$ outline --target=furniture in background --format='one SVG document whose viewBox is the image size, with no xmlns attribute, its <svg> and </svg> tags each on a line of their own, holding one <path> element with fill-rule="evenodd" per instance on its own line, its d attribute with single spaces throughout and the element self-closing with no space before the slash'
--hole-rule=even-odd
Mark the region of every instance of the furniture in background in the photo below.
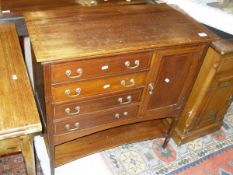
<svg viewBox="0 0 233 175">
<path fill-rule="evenodd" d="M 182 144 L 200 137 L 215 131 L 219 130 L 222 125 L 223 121 L 223 117 L 231 103 L 233 98 L 233 40 L 218 40 L 220 41 L 213 42 L 207 53 L 202 66 L 199 74 L 192 90 L 191 94 L 183 111 L 176 129 L 173 135 L 173 138 L 177 144 Z"/>
<path fill-rule="evenodd" d="M 56 167 L 83 156 L 118 145 L 156 137 L 167 137 L 163 145 L 166 146 L 189 94 L 210 42 L 216 38 L 203 27 L 184 15 L 170 8 L 164 4 L 158 5 L 113 6 L 110 8 L 106 6 L 100 6 L 89 8 L 75 6 L 59 8 L 59 10 L 50 10 L 24 13 L 25 18 L 32 44 L 35 87 L 36 95 L 42 107 L 45 130 L 50 152 L 51 163 Z M 163 121 L 169 118 L 171 122 L 169 126 L 165 128 Z"/>
<path fill-rule="evenodd" d="M 22 152 L 25 162 L 28 175 L 35 175 L 35 164 L 33 142 L 33 136 L 41 131 L 41 125 L 37 109 L 32 90 L 27 73 L 23 58 L 17 33 L 14 24 L 0 24 L 0 68 L 1 72 L 0 85 L 1 83 L 0 92 L 0 155 L 5 155 L 20 152 Z"/>
<path fill-rule="evenodd" d="M 14 13 L 16 12 L 21 13 L 27 11 L 33 11 L 49 9 L 59 9 L 60 7 L 77 6 L 94 6 L 99 5 L 104 6 L 123 5 L 144 4 L 147 2 L 144 0 L 56 0 L 56 2 L 55 3 L 54 0 L 6 0 L 0 0 L 0 2 L 2 1 L 2 7 L 0 6 L 1 7 L 3 11 L 9 11 Z"/>
<path fill-rule="evenodd" d="M 228 107 L 232 100 L 233 88 L 232 82 L 233 74 L 233 32 L 232 27 L 233 23 L 233 15 L 230 11 L 232 3 L 226 2 L 229 6 L 225 6 L 219 2 L 211 2 L 207 0 L 200 1 L 196 0 L 178 1 L 180 0 L 164 0 L 170 5 L 183 13 L 186 13 L 201 23 L 206 24 L 206 27 L 215 33 L 220 39 L 220 41 L 214 42 L 211 45 L 204 60 L 203 64 L 190 96 L 173 135 L 173 138 L 177 144 L 182 144 L 218 130 L 222 124 L 224 115 L 228 108 Z M 195 9 L 200 9 L 198 14 Z"/>
</svg>

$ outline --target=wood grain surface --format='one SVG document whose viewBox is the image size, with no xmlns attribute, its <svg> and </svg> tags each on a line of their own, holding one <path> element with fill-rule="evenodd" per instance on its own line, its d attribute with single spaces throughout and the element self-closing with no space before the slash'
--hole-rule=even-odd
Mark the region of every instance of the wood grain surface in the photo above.
<svg viewBox="0 0 233 175">
<path fill-rule="evenodd" d="M 14 24 L 0 24 L 0 69 L 1 73 L 0 84 L 0 119 L 0 140 L 6 138 L 21 135 L 33 133 L 41 131 L 41 126 L 38 112 L 36 106 L 31 87 L 24 62 L 18 38 Z"/>
<path fill-rule="evenodd" d="M 93 96 L 97 97 L 100 95 L 104 94 L 108 94 L 112 92 L 121 92 L 127 90 L 132 90 L 136 88 L 144 87 L 145 82 L 145 78 L 147 74 L 146 72 L 142 72 L 140 73 L 128 74 L 124 75 L 107 78 L 103 78 L 94 80 L 77 82 L 68 84 L 52 86 L 51 88 L 52 92 L 52 98 L 54 103 L 59 102 L 65 102 L 80 99 L 87 97 Z M 71 93 L 69 94 L 66 93 L 67 89 Z M 79 91 L 76 90 L 79 89 Z"/>
<path fill-rule="evenodd" d="M 136 121 L 137 117 L 138 105 L 128 105 L 123 107 L 110 109 L 103 112 L 98 112 L 91 114 L 76 116 L 69 118 L 59 122 L 56 122 L 55 125 L 54 129 L 55 136 L 58 142 L 62 137 L 62 143 L 66 142 L 66 139 L 61 135 L 67 135 L 67 137 L 75 139 L 78 137 L 84 136 L 94 132 L 100 131 L 102 130 L 111 128 L 115 126 L 119 126 L 125 124 L 126 121 L 132 121 L 134 118 Z M 79 126 L 74 125 L 76 124 L 77 122 Z M 69 125 L 69 128 L 65 127 Z M 71 140 L 73 139 L 68 139 Z"/>
<path fill-rule="evenodd" d="M 86 60 L 82 61 L 74 61 L 56 64 L 51 64 L 52 84 L 56 84 L 66 82 L 94 79 L 97 78 L 106 77 L 114 75 L 119 75 L 123 74 L 149 70 L 150 63 L 152 55 L 152 52 L 143 52 L 141 53 L 127 54 L 110 57 L 104 57 L 93 59 Z M 70 71 L 70 75 L 66 73 L 68 71 Z"/>
<path fill-rule="evenodd" d="M 225 52 L 226 50 L 231 51 L 233 46 L 230 41 L 222 40 L 224 41 L 220 41 L 214 42 L 210 48 L 209 48 L 191 93 L 183 111 L 181 114 L 177 127 L 173 135 L 173 138 L 177 144 L 183 144 L 213 132 L 219 130 L 222 125 L 224 116 L 229 106 L 232 102 L 233 90 L 233 52 L 229 52 Z M 219 47 L 220 50 L 217 50 L 216 47 Z M 223 54 L 221 50 L 224 52 Z"/>
<path fill-rule="evenodd" d="M 141 94 L 143 89 L 141 87 L 140 89 L 132 90 L 122 93 L 117 93 L 109 95 L 104 97 L 88 100 L 82 101 L 78 101 L 71 103 L 66 104 L 56 105 L 53 106 L 54 110 L 54 120 L 58 120 L 64 118 L 70 118 L 77 115 L 94 112 L 111 108 L 119 106 L 126 106 L 124 105 L 139 103 L 140 101 Z"/>
<path fill-rule="evenodd" d="M 45 62 L 62 60 L 65 61 L 71 59 L 82 59 L 100 55 L 106 55 L 125 53 L 136 50 L 142 50 L 167 46 L 171 46 L 181 44 L 207 42 L 216 38 L 203 27 L 195 22 L 190 18 L 170 8 L 164 4 L 158 5 L 151 5 L 112 6 L 111 8 L 105 6 L 89 7 L 77 7 L 79 6 L 57 8 L 56 10 L 39 11 L 29 12 L 24 14 L 34 50 L 36 58 L 38 62 Z M 201 37 L 198 33 L 206 33 L 207 36 Z"/>
</svg>

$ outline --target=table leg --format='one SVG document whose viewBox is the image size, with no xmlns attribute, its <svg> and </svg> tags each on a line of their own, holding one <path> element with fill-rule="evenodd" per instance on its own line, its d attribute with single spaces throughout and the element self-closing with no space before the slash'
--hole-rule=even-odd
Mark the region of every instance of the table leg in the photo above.
<svg viewBox="0 0 233 175">
<path fill-rule="evenodd" d="M 162 148 L 166 149 L 164 148 L 166 148 L 169 141 L 171 137 L 172 133 L 174 130 L 178 122 L 178 117 L 174 117 L 176 118 L 172 118 L 172 122 L 171 123 L 168 131 L 166 135 L 165 140 L 162 146 Z"/>
<path fill-rule="evenodd" d="M 30 135 L 25 135 L 27 136 L 22 136 L 21 139 L 21 148 L 22 152 L 25 162 L 26 168 L 28 175 L 36 175 L 35 160 L 33 144 L 33 137 Z"/>
</svg>

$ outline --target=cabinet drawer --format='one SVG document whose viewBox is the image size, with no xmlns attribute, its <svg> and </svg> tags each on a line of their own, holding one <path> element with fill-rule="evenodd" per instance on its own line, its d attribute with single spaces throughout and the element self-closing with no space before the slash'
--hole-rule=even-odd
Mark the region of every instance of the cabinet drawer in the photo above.
<svg viewBox="0 0 233 175">
<path fill-rule="evenodd" d="M 126 90 L 134 88 L 138 88 L 144 86 L 146 73 L 142 72 L 143 73 L 133 74 L 129 74 L 127 75 L 108 78 L 105 78 L 87 81 L 83 81 L 69 84 L 65 85 L 60 85 L 52 86 L 52 96 L 53 102 L 66 101 L 78 99 L 84 97 L 88 97 L 88 96 L 104 94 L 111 92 Z"/>
<path fill-rule="evenodd" d="M 51 81 L 54 85 L 56 83 L 76 81 L 80 80 L 91 79 L 108 76 L 113 75 L 121 74 L 125 73 L 129 73 L 138 71 L 147 70 L 149 69 L 150 61 L 152 56 L 152 52 L 142 52 L 144 53 L 131 54 L 127 55 L 123 55 L 111 57 L 102 58 L 94 59 L 79 61 L 73 61 L 65 63 L 56 64 L 52 64 L 51 67 Z"/>
<path fill-rule="evenodd" d="M 132 118 L 136 118 L 138 107 L 137 105 L 133 105 L 129 106 L 110 110 L 104 112 L 100 112 L 93 114 L 89 114 L 77 116 L 73 118 L 67 119 L 64 121 L 55 123 L 54 131 L 55 135 L 71 133 L 79 132 L 79 131 L 96 127 L 99 127 L 113 123 L 117 123 L 121 124 L 121 121 L 126 120 Z"/>
<path fill-rule="evenodd" d="M 80 115 L 86 113 L 94 112 L 102 110 L 119 106 L 124 106 L 130 104 L 136 103 L 140 101 L 140 97 L 142 92 L 142 88 L 124 93 L 106 96 L 105 97 L 92 100 L 82 101 L 67 104 L 57 105 L 54 106 L 54 119 L 60 119 L 66 117 L 72 117 L 78 115 Z"/>
</svg>

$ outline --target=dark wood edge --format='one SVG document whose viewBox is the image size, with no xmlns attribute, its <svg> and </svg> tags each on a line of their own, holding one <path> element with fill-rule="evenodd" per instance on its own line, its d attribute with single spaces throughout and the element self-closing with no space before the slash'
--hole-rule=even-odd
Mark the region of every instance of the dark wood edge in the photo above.
<svg viewBox="0 0 233 175">
<path fill-rule="evenodd" d="M 220 54 L 223 55 L 229 54 L 233 53 L 233 39 L 225 40 L 227 39 L 220 39 L 220 40 L 213 42 L 212 41 L 211 47 Z"/>
</svg>

